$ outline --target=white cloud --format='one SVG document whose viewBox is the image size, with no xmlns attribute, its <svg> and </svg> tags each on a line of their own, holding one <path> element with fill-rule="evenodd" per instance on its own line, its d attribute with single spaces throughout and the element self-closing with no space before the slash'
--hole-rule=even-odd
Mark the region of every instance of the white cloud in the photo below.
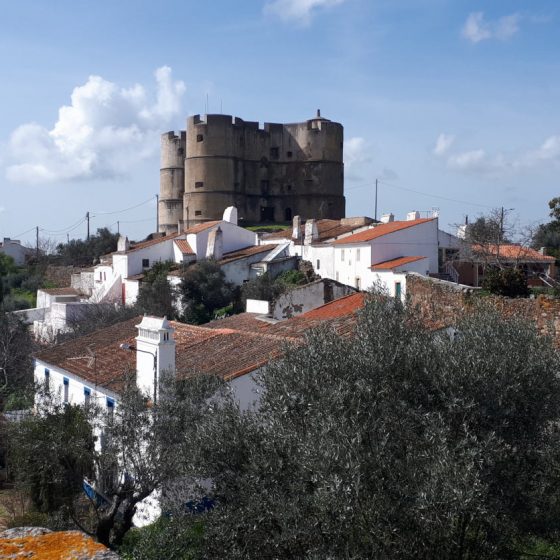
<svg viewBox="0 0 560 560">
<path fill-rule="evenodd" d="M 518 172 L 556 164 L 560 164 L 560 136 L 551 136 L 542 143 L 538 148 L 526 150 L 507 156 L 503 154 L 490 155 L 484 149 L 478 149 L 450 154 L 446 161 L 449 168 L 460 172 L 495 176 Z"/>
<path fill-rule="evenodd" d="M 309 25 L 314 14 L 318 9 L 327 8 L 341 4 L 347 0 L 270 0 L 265 4 L 264 13 L 276 16 L 285 21 L 294 21 L 302 25 Z"/>
<path fill-rule="evenodd" d="M 483 12 L 472 12 L 468 17 L 462 29 L 462 36 L 474 43 L 494 38 L 500 40 L 506 40 L 510 38 L 519 31 L 519 24 L 521 16 L 516 13 L 502 17 L 495 21 L 489 21 L 485 20 Z"/>
<path fill-rule="evenodd" d="M 8 146 L 9 165 L 6 171 L 7 178 L 12 182 L 27 183 L 42 183 L 100 178 L 110 178 L 127 175 L 131 168 L 140 161 L 156 153 L 159 145 L 159 133 L 181 112 L 181 102 L 185 87 L 182 81 L 173 81 L 170 67 L 163 66 L 155 71 L 156 84 L 155 99 L 150 99 L 150 95 L 142 85 L 137 84 L 130 88 L 123 88 L 98 76 L 90 76 L 85 84 L 74 88 L 71 97 L 71 105 L 59 108 L 58 119 L 51 130 L 35 123 L 23 124 L 13 131 Z"/>
<path fill-rule="evenodd" d="M 437 138 L 435 146 L 433 150 L 434 155 L 438 156 L 442 156 L 446 154 L 449 150 L 454 142 L 455 138 L 453 135 L 448 135 L 442 132 Z"/>
<path fill-rule="evenodd" d="M 371 156 L 368 152 L 368 147 L 364 138 L 360 137 L 354 137 L 344 141 L 344 162 L 346 167 L 351 167 L 357 164 L 371 161 Z"/>
</svg>

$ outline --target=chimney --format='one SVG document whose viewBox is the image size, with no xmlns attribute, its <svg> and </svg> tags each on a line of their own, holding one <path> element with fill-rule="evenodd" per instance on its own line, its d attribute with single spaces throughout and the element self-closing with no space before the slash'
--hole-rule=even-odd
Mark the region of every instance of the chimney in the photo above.
<svg viewBox="0 0 560 560">
<path fill-rule="evenodd" d="M 136 325 L 138 332 L 136 339 L 136 380 L 138 388 L 156 404 L 159 393 L 159 384 L 163 374 L 175 375 L 175 342 L 173 338 L 174 330 L 166 318 L 144 316 L 140 324 Z"/>
<path fill-rule="evenodd" d="M 304 245 L 310 245 L 317 240 L 318 236 L 318 230 L 316 221 L 313 219 L 308 219 L 305 224 L 305 230 Z"/>
<path fill-rule="evenodd" d="M 393 213 L 389 213 L 387 214 L 383 214 L 381 217 L 380 221 L 383 223 L 389 223 L 394 222 L 394 215 Z"/>
<path fill-rule="evenodd" d="M 117 251 L 120 252 L 124 252 L 128 251 L 130 247 L 130 243 L 129 242 L 128 237 L 124 236 L 121 235 L 118 240 L 117 247 Z"/>
<path fill-rule="evenodd" d="M 320 109 L 317 109 L 317 113 L 316 118 L 321 118 L 321 114 Z"/>
<path fill-rule="evenodd" d="M 223 221 L 225 221 L 231 223 L 235 225 L 238 225 L 238 212 L 236 207 L 232 206 L 226 208 L 223 214 Z"/>
<path fill-rule="evenodd" d="M 416 211 L 412 211 L 407 214 L 406 221 L 412 221 L 420 219 L 420 212 Z"/>
<path fill-rule="evenodd" d="M 219 225 L 217 228 L 212 230 L 209 235 L 207 245 L 206 258 L 210 259 L 221 260 L 223 257 L 223 233 Z"/>
<path fill-rule="evenodd" d="M 293 222 L 292 231 L 292 238 L 298 241 L 301 237 L 301 216 L 297 215 L 293 217 L 292 224 Z"/>
<path fill-rule="evenodd" d="M 547 254 L 547 252 L 546 247 L 542 247 L 539 249 L 539 253 L 544 256 L 548 255 Z"/>
</svg>

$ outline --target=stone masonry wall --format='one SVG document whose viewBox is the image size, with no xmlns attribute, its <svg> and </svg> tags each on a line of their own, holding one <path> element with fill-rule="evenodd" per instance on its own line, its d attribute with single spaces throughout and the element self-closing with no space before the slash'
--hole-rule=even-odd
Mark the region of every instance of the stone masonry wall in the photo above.
<svg viewBox="0 0 560 560">
<path fill-rule="evenodd" d="M 540 296 L 534 299 L 526 298 L 507 298 L 495 296 L 479 296 L 479 289 L 413 274 L 408 274 L 407 279 L 407 292 L 408 304 L 416 308 L 429 325 L 435 328 L 442 328 L 456 323 L 461 316 L 474 310 L 477 306 L 483 303 L 493 307 L 506 316 L 517 316 L 534 322 L 541 333 L 552 337 L 558 347 L 560 344 L 560 300 L 545 296 Z"/>
</svg>

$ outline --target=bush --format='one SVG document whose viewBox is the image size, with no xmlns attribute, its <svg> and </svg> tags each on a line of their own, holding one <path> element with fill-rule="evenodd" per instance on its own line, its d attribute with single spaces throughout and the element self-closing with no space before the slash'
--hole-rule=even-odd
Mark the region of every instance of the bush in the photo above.
<svg viewBox="0 0 560 560">
<path fill-rule="evenodd" d="M 491 268 L 486 271 L 482 284 L 482 288 L 487 290 L 493 294 L 508 297 L 527 297 L 530 292 L 527 284 L 527 280 L 523 272 L 517 268 L 507 268 L 501 269 L 495 268 Z"/>
<path fill-rule="evenodd" d="M 22 515 L 18 515 L 7 521 L 7 528 L 30 527 L 48 527 L 49 523 L 49 517 L 46 513 L 42 513 L 37 511 L 31 511 Z"/>
</svg>

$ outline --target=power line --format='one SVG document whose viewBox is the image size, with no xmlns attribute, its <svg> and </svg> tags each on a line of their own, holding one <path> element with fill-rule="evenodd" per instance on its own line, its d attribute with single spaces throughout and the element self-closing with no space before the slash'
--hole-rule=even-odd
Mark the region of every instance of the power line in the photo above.
<svg viewBox="0 0 560 560">
<path fill-rule="evenodd" d="M 494 208 L 493 206 L 461 200 L 425 192 L 405 187 L 391 183 L 381 179 L 376 180 L 382 184 L 398 189 L 433 198 L 440 199 L 461 204 L 490 209 Z M 375 180 L 370 182 L 347 188 L 346 191 L 350 191 L 372 186 L 376 184 Z"/>
<path fill-rule="evenodd" d="M 146 204 L 154 199 L 156 195 L 140 203 L 130 207 L 120 210 L 108 212 L 93 212 L 91 213 L 91 217 L 95 217 L 103 215 L 111 215 L 123 213 L 133 209 L 137 208 Z"/>
</svg>

